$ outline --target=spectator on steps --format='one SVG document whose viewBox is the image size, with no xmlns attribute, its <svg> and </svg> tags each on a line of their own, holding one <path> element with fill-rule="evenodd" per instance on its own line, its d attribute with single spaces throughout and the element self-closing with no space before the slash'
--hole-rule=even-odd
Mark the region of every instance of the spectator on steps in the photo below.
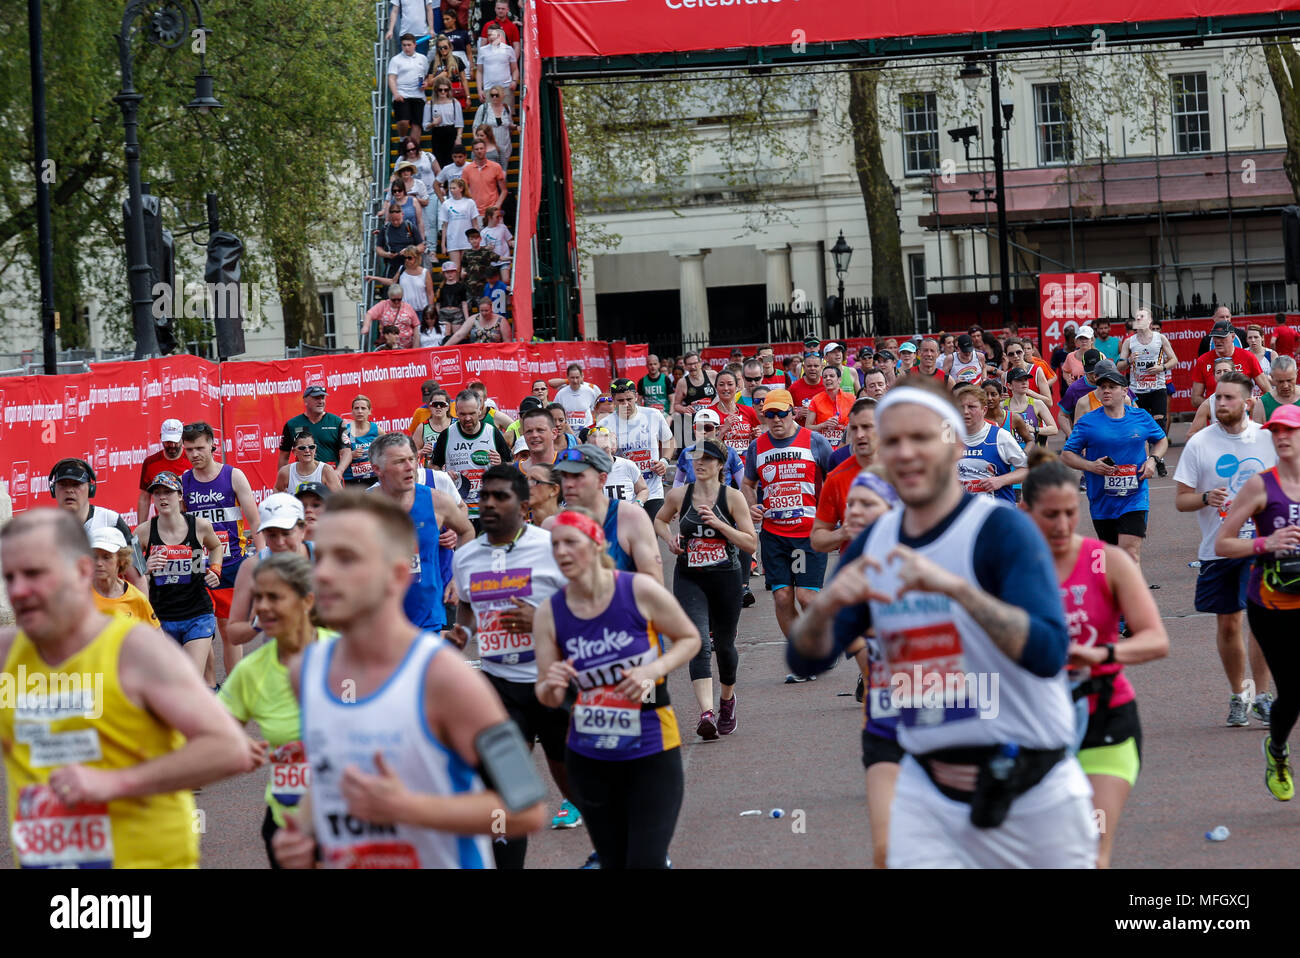
<svg viewBox="0 0 1300 958">
<path fill-rule="evenodd" d="M 401 38 L 402 52 L 391 58 L 387 70 L 387 80 L 393 103 L 393 117 L 401 136 L 410 136 L 418 141 L 421 137 L 421 126 L 424 109 L 423 83 L 429 66 L 429 59 L 415 51 L 416 39 L 411 33 L 404 33 Z"/>
<path fill-rule="evenodd" d="M 390 277 L 396 274 L 402 267 L 402 250 L 412 247 L 422 254 L 425 248 L 422 234 L 412 221 L 407 220 L 400 204 L 387 207 L 384 226 L 377 232 L 376 253 L 382 259 L 388 261 L 387 273 Z"/>
<path fill-rule="evenodd" d="M 432 85 L 433 97 L 425 106 L 425 122 L 430 132 L 434 157 L 441 168 L 434 182 L 445 183 L 447 178 L 442 175 L 454 164 L 456 151 L 460 149 L 460 139 L 464 123 L 461 103 L 452 97 L 453 84 L 444 76 L 436 79 Z M 465 163 L 462 155 L 460 163 Z"/>
<path fill-rule="evenodd" d="M 464 179 L 457 178 L 450 181 L 448 185 L 450 195 L 443 205 L 442 247 L 449 260 L 459 268 L 462 253 L 471 246 L 466 235 L 469 228 L 481 226 L 481 220 L 476 202 L 466 195 L 466 183 Z"/>
<path fill-rule="evenodd" d="M 444 80 L 450 84 L 450 94 L 465 110 L 469 107 L 467 82 L 468 74 L 460 59 L 455 56 L 451 48 L 451 41 L 443 35 L 435 41 L 433 53 L 430 59 L 429 73 L 425 83 L 426 89 L 432 89 L 437 81 Z"/>
<path fill-rule="evenodd" d="M 382 331 L 384 327 L 393 326 L 398 329 L 398 344 L 395 348 L 412 348 L 416 330 L 419 324 L 418 314 L 405 300 L 403 287 L 398 283 L 390 286 L 387 299 L 378 303 L 367 311 L 360 333 L 362 343 L 366 342 L 373 324 Z"/>
<path fill-rule="evenodd" d="M 468 194 L 476 204 L 478 217 L 490 206 L 498 206 L 504 203 L 508 193 L 504 171 L 499 164 L 486 159 L 487 144 L 482 140 L 476 140 L 473 149 L 473 158 L 464 173 L 463 180 L 468 189 Z"/>
<path fill-rule="evenodd" d="M 487 127 L 492 135 L 498 155 L 497 162 L 506 167 L 512 154 L 512 135 L 517 129 L 514 119 L 506 100 L 505 91 L 500 85 L 489 88 L 487 100 L 477 109 L 474 119 L 475 128 Z"/>
<path fill-rule="evenodd" d="M 506 41 L 504 32 L 499 29 L 491 29 L 488 33 L 488 43 L 480 47 L 476 71 L 477 77 L 477 90 L 480 100 L 485 103 L 489 102 L 488 94 L 492 87 L 500 86 L 509 93 L 503 100 L 513 110 L 513 91 L 518 87 L 518 69 L 516 52 Z"/>
</svg>

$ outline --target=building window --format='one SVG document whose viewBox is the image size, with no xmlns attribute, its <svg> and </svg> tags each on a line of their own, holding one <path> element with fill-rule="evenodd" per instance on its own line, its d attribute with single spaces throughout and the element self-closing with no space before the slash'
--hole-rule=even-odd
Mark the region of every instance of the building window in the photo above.
<svg viewBox="0 0 1300 958">
<path fill-rule="evenodd" d="M 1039 165 L 1048 165 L 1073 161 L 1073 139 L 1069 115 L 1070 111 L 1068 86 L 1057 83 L 1034 85 L 1035 115 L 1037 130 Z"/>
<path fill-rule="evenodd" d="M 929 173 L 939 167 L 938 123 L 936 97 L 935 93 L 912 93 L 903 95 L 901 99 L 903 148 L 905 173 L 909 175 Z"/>
<path fill-rule="evenodd" d="M 1272 313 L 1288 311 L 1286 282 L 1281 281 L 1254 281 L 1246 284 L 1246 313 Z"/>
<path fill-rule="evenodd" d="M 913 312 L 917 329 L 929 329 L 927 290 L 924 253 L 908 255 L 908 262 L 913 304 Z"/>
<path fill-rule="evenodd" d="M 1211 150 L 1210 131 L 1210 122 L 1207 73 L 1171 74 L 1171 94 L 1175 152 L 1181 154 L 1205 152 Z"/>
<path fill-rule="evenodd" d="M 323 318 L 323 346 L 332 349 L 337 348 L 337 339 L 334 291 L 319 294 L 319 296 Z"/>
</svg>

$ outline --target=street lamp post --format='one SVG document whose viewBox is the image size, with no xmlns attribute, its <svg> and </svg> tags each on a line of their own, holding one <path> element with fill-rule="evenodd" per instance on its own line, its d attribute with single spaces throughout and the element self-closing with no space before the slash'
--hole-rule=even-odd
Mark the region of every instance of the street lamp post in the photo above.
<svg viewBox="0 0 1300 958">
<path fill-rule="evenodd" d="M 838 292 L 837 307 L 842 326 L 845 313 L 844 297 L 845 293 L 844 280 L 853 252 L 853 248 L 847 244 L 841 229 L 835 243 L 831 249 L 838 285 Z M 846 334 L 843 327 L 840 332 L 841 337 Z"/>
<path fill-rule="evenodd" d="M 29 45 L 33 108 L 33 128 L 35 152 L 37 229 L 38 239 L 38 266 L 42 328 L 43 372 L 48 375 L 56 375 L 57 369 L 53 291 L 53 249 L 48 168 L 48 156 L 42 25 L 40 0 L 29 0 Z"/>
<path fill-rule="evenodd" d="M 1013 104 L 1001 99 L 996 57 L 990 57 L 990 70 L 992 113 L 993 160 L 995 181 L 995 192 L 992 198 L 995 204 L 997 223 L 1000 264 L 1000 289 L 999 298 L 1002 309 L 1003 325 L 1009 327 L 1012 318 L 1011 303 L 1011 289 L 1009 273 L 1009 243 L 1006 215 L 1004 177 L 1003 136 L 1013 113 Z M 974 62 L 968 60 L 958 75 L 971 93 L 975 92 L 984 74 Z M 967 159 L 972 159 L 969 155 L 969 140 L 966 139 Z M 987 203 L 988 198 L 986 189 L 983 201 Z"/>
<path fill-rule="evenodd" d="M 191 0 L 196 26 L 191 34 L 189 14 L 182 0 L 130 0 L 126 8 L 117 40 L 123 87 L 115 99 L 123 113 L 128 181 L 127 257 L 137 361 L 159 355 L 149 280 L 151 270 L 148 260 L 144 218 L 140 161 L 141 149 L 138 139 L 138 109 L 142 96 L 134 89 L 131 45 L 141 20 L 145 41 L 169 51 L 175 50 L 193 36 L 200 56 L 200 73 L 196 76 L 195 97 L 186 107 L 204 114 L 222 106 L 213 95 L 213 78 L 206 72 L 205 53 L 208 30 L 204 25 L 198 0 Z"/>
</svg>

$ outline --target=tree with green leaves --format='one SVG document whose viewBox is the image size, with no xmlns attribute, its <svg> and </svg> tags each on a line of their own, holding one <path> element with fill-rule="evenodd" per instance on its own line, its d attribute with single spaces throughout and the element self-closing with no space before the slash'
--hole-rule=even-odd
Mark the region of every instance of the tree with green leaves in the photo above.
<svg viewBox="0 0 1300 958">
<path fill-rule="evenodd" d="M 323 322 L 316 290 L 314 254 L 335 277 L 350 273 L 360 242 L 360 210 L 367 201 L 375 24 L 373 8 L 320 0 L 226 0 L 205 5 L 207 66 L 224 109 L 202 117 L 186 111 L 199 63 L 188 42 L 170 53 L 136 36 L 133 53 L 135 87 L 143 97 L 139 112 L 143 179 L 163 201 L 164 224 L 174 231 L 205 222 L 204 194 L 217 192 L 222 227 L 244 238 L 244 282 L 272 278 L 284 312 L 286 342 L 321 342 Z M 123 121 L 114 98 L 121 84 L 116 42 L 125 3 L 99 0 L 64 0 L 45 9 L 44 41 L 55 270 L 55 305 L 64 318 L 63 345 L 80 344 L 86 334 L 68 321 L 95 298 L 107 315 L 110 336 L 124 344 L 131 336 L 122 203 L 126 196 Z M 0 301 L 20 302 L 29 313 L 36 284 L 35 169 L 27 29 L 20 19 L 0 29 Z M 177 281 L 202 282 L 204 251 L 186 238 L 177 239 Z M 206 339 L 202 321 L 178 320 L 178 339 Z"/>
</svg>

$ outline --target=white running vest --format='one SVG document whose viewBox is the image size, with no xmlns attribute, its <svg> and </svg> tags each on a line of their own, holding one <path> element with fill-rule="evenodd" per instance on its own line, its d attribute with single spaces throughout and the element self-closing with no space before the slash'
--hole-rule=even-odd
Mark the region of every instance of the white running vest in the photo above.
<svg viewBox="0 0 1300 958">
<path fill-rule="evenodd" d="M 923 754 L 940 749 L 1010 743 L 1037 749 L 1053 749 L 1071 746 L 1074 735 L 1074 716 L 1063 671 L 1050 678 L 1040 678 L 1009 659 L 959 603 L 936 593 L 910 592 L 891 603 L 870 602 L 871 621 L 883 650 L 889 684 L 921 708 L 903 708 L 897 729 L 899 743 L 908 753 Z M 1008 507 L 987 496 L 971 498 L 943 535 L 915 551 L 957 576 L 975 583 L 974 544 L 992 510 Z M 894 509 L 882 516 L 870 530 L 863 552 L 883 563 L 883 572 L 867 571 L 871 587 L 888 595 L 898 595 L 897 565 L 884 559 L 898 543 L 903 509 Z M 932 695 L 939 679 L 950 692 L 936 702 Z"/>
<path fill-rule="evenodd" d="M 984 368 L 987 361 L 982 353 L 975 352 L 971 362 L 962 362 L 959 354 L 954 352 L 949 374 L 954 386 L 966 384 L 978 384 L 984 379 Z"/>
<path fill-rule="evenodd" d="M 1143 345 L 1135 334 L 1128 339 L 1130 368 L 1130 385 L 1135 393 L 1145 393 L 1165 388 L 1166 372 L 1159 368 L 1163 339 L 1162 334 L 1153 334 L 1150 342 Z"/>
<path fill-rule="evenodd" d="M 445 646 L 443 640 L 432 632 L 423 632 L 413 642 L 401 664 L 379 689 L 354 703 L 341 702 L 328 687 L 328 672 L 339 639 L 311 644 L 304 652 L 301 675 L 302 731 L 312 769 L 311 799 L 313 824 L 325 868 L 492 868 L 494 861 L 488 836 L 464 837 L 406 825 L 380 825 L 350 817 L 341 789 L 343 770 L 351 764 L 370 774 L 376 774 L 373 756 L 378 750 L 408 788 L 424 794 L 451 795 L 483 791 L 481 779 L 460 757 L 430 735 L 424 713 L 424 680 L 430 660 Z"/>
<path fill-rule="evenodd" d="M 490 453 L 496 448 L 494 440 L 495 427 L 481 423 L 478 435 L 471 439 L 462 433 L 458 422 L 454 421 L 448 428 L 445 469 L 461 474 L 461 495 L 468 506 L 470 518 L 477 518 L 482 477 L 490 464 Z"/>
<path fill-rule="evenodd" d="M 300 474 L 296 463 L 291 464 L 289 468 L 288 492 L 296 496 L 299 490 L 304 486 L 311 483 L 317 483 L 324 484 L 324 470 L 326 463 L 320 462 L 312 472 L 305 476 Z"/>
</svg>

